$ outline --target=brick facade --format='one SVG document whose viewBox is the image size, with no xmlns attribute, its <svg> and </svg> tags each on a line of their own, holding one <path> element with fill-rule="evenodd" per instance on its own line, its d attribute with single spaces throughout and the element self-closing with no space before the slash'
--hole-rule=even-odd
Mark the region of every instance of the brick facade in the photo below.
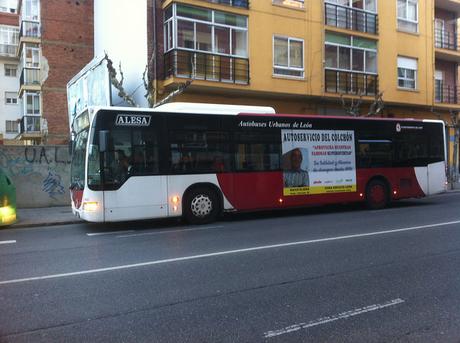
<svg viewBox="0 0 460 343">
<path fill-rule="evenodd" d="M 75 75 L 93 58 L 94 31 L 93 6 L 93 0 L 64 1 L 60 0 L 41 1 L 42 49 L 42 60 L 44 64 L 43 68 L 49 72 L 42 86 L 42 109 L 43 117 L 48 121 L 48 144 L 62 144 L 68 142 L 69 131 L 67 111 L 66 84 Z"/>
<path fill-rule="evenodd" d="M 2 25 L 17 26 L 15 27 L 19 26 L 19 16 L 16 14 L 0 12 L 0 24 Z"/>
</svg>

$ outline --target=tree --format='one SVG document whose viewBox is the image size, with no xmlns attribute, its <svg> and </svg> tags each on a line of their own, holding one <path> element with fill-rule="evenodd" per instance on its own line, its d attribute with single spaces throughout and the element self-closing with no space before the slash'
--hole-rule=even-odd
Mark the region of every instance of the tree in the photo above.
<svg viewBox="0 0 460 343">
<path fill-rule="evenodd" d="M 154 67 L 155 51 L 152 54 L 150 59 L 144 70 L 142 77 L 143 84 L 146 91 L 144 96 L 147 100 L 150 108 L 157 107 L 170 101 L 175 97 L 183 93 L 187 87 L 189 87 L 195 77 L 195 66 L 192 60 L 192 79 L 178 85 L 177 89 L 168 94 L 168 95 L 159 102 L 156 101 L 156 97 L 154 95 L 156 91 L 153 81 L 149 72 Z M 121 65 L 121 61 L 119 64 L 119 71 L 121 78 L 118 80 L 117 72 L 113 65 L 113 61 L 109 57 L 107 53 L 105 53 L 104 60 L 106 60 L 111 85 L 118 90 L 118 96 L 131 106 L 134 107 L 140 107 L 133 98 L 132 95 L 127 93 L 123 86 L 124 76 Z"/>
<path fill-rule="evenodd" d="M 342 103 L 342 107 L 348 115 L 356 117 L 362 116 L 361 113 L 361 106 L 363 102 L 363 94 L 359 94 L 359 99 L 351 98 L 349 106 L 341 93 L 340 95 L 341 103 Z M 385 106 L 383 98 L 383 92 L 381 92 L 376 94 L 374 100 L 369 107 L 369 112 L 363 116 L 367 116 L 366 117 L 378 115 L 382 113 Z"/>
</svg>

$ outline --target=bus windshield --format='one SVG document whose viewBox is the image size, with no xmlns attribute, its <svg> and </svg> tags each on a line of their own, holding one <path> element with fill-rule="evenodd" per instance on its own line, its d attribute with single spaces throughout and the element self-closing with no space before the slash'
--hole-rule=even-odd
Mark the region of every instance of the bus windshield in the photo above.
<svg viewBox="0 0 460 343">
<path fill-rule="evenodd" d="M 116 124 L 116 113 L 100 111 L 96 118 L 94 128 L 91 134 L 88 155 L 88 185 L 91 190 L 114 190 L 120 188 L 123 183 L 131 176 L 152 175 L 159 173 L 158 139 L 153 119 L 148 126 L 127 126 Z M 104 130 L 109 131 L 108 146 L 106 152 L 99 154 L 99 131 Z"/>
<path fill-rule="evenodd" d="M 85 163 L 86 149 L 89 129 L 87 128 L 79 132 L 76 137 L 72 159 L 71 168 L 71 188 L 73 189 L 77 188 L 82 190 L 84 188 L 85 168 Z"/>
</svg>

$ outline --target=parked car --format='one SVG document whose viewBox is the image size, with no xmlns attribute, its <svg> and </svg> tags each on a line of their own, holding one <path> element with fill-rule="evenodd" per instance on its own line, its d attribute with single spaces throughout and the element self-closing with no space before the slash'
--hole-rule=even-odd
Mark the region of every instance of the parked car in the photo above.
<svg viewBox="0 0 460 343">
<path fill-rule="evenodd" d="M 13 224 L 16 220 L 16 188 L 4 171 L 0 169 L 0 225 L 8 225 Z"/>
</svg>

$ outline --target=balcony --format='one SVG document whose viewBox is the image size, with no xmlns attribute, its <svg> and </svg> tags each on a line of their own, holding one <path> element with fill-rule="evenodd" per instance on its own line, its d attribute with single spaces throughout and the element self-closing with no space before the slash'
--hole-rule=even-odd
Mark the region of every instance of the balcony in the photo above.
<svg viewBox="0 0 460 343">
<path fill-rule="evenodd" d="M 446 104 L 459 104 L 458 90 L 457 86 L 453 85 L 445 85 L 442 83 L 436 83 L 435 86 L 435 103 Z"/>
<path fill-rule="evenodd" d="M 23 134 L 31 134 L 29 133 L 36 134 L 40 134 L 41 132 L 41 124 L 40 126 L 41 121 L 41 117 L 39 116 L 23 116 L 20 122 L 20 133 Z"/>
<path fill-rule="evenodd" d="M 0 56 L 13 57 L 17 56 L 16 55 L 16 53 L 17 45 L 7 44 L 0 44 Z"/>
<path fill-rule="evenodd" d="M 325 3 L 325 24 L 329 26 L 367 33 L 378 34 L 378 15 L 374 13 L 365 11 L 360 9 L 353 8 L 330 3 Z"/>
<path fill-rule="evenodd" d="M 211 3 L 214 3 L 224 5 L 228 5 L 228 6 L 244 8 L 248 9 L 249 7 L 249 0 L 204 0 Z"/>
<path fill-rule="evenodd" d="M 165 54 L 164 66 L 165 78 L 172 77 L 179 77 L 202 80 L 249 85 L 249 60 L 244 58 L 238 58 L 184 50 L 172 50 Z"/>
<path fill-rule="evenodd" d="M 362 73 L 341 71 L 326 69 L 325 72 L 325 91 L 329 93 L 348 94 L 362 96 L 375 96 L 378 92 L 378 75 Z"/>
<path fill-rule="evenodd" d="M 31 21 L 23 20 L 21 23 L 20 33 L 21 37 L 40 38 L 41 36 L 40 27 L 40 23 L 35 21 Z"/>
<path fill-rule="evenodd" d="M 435 32 L 435 46 L 436 48 L 452 50 L 457 51 L 458 49 L 458 37 L 456 33 L 450 31 L 438 29 L 436 29 Z"/>
<path fill-rule="evenodd" d="M 23 68 L 20 78 L 20 86 L 27 85 L 40 85 L 40 70 L 38 69 Z"/>
</svg>

